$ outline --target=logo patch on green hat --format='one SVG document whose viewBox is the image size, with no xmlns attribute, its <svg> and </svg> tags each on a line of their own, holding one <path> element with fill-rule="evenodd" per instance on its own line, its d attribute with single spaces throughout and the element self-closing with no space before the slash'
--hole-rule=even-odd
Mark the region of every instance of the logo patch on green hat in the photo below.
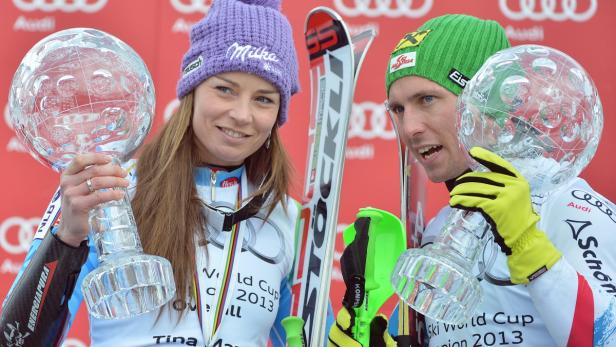
<svg viewBox="0 0 616 347">
<path fill-rule="evenodd" d="M 408 53 L 403 53 L 393 57 L 390 60 L 389 73 L 394 72 L 403 68 L 411 67 L 415 66 L 416 62 L 416 52 L 406 52 Z"/>
<path fill-rule="evenodd" d="M 405 48 L 418 46 L 432 30 L 424 30 L 420 31 L 408 33 L 401 39 L 394 49 L 394 53 L 397 51 Z"/>
</svg>

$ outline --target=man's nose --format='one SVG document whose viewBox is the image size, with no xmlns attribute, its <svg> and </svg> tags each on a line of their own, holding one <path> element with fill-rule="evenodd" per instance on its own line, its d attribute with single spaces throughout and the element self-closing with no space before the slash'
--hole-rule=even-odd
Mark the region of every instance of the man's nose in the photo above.
<svg viewBox="0 0 616 347">
<path fill-rule="evenodd" d="M 412 110 L 405 110 L 405 114 L 400 121 L 401 132 L 401 136 L 403 136 L 403 140 L 407 143 L 414 137 L 421 134 L 425 131 L 425 124 L 422 119 L 419 115 L 413 113 Z"/>
</svg>

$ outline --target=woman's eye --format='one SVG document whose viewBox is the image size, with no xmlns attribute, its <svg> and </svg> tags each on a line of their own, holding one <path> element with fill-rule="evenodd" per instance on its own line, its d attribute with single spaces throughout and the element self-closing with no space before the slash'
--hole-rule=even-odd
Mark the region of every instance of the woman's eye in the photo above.
<svg viewBox="0 0 616 347">
<path fill-rule="evenodd" d="M 216 86 L 215 88 L 219 91 L 226 94 L 232 92 L 232 89 L 228 87 L 224 86 Z"/>
<path fill-rule="evenodd" d="M 263 96 L 259 96 L 255 99 L 259 102 L 265 104 L 273 104 L 274 102 L 273 100 L 267 97 Z"/>
</svg>

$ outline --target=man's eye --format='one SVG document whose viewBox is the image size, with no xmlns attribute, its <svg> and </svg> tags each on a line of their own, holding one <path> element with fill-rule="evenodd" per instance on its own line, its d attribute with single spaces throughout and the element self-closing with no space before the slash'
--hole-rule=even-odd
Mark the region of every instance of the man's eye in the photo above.
<svg viewBox="0 0 616 347">
<path fill-rule="evenodd" d="M 400 115 L 404 113 L 404 107 L 399 105 L 392 105 L 394 106 L 390 107 L 390 111 L 396 115 Z"/>
<path fill-rule="evenodd" d="M 431 104 L 434 100 L 434 96 L 430 95 L 425 95 L 427 96 L 423 96 L 423 100 L 424 104 Z"/>
</svg>

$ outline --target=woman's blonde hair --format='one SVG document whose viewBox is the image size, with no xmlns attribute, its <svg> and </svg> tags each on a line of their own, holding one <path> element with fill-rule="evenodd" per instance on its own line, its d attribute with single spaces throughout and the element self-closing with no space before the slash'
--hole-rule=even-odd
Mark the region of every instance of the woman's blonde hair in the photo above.
<svg viewBox="0 0 616 347">
<path fill-rule="evenodd" d="M 176 285 L 176 299 L 185 300 L 189 295 L 196 268 L 195 254 L 196 246 L 194 241 L 196 233 L 205 242 L 207 235 L 206 221 L 203 212 L 203 201 L 198 197 L 192 170 L 200 163 L 192 125 L 194 91 L 182 98 L 178 109 L 154 140 L 145 146 L 137 165 L 137 175 L 138 179 L 136 193 L 132 201 L 132 205 L 144 252 L 164 257 L 171 261 Z M 244 161 L 248 181 L 258 185 L 263 181 L 261 187 L 252 196 L 264 193 L 268 196 L 267 214 L 269 215 L 279 202 L 286 210 L 286 198 L 290 181 L 291 168 L 289 158 L 281 143 L 277 125 L 272 129 L 269 148 L 265 144 Z"/>
</svg>

